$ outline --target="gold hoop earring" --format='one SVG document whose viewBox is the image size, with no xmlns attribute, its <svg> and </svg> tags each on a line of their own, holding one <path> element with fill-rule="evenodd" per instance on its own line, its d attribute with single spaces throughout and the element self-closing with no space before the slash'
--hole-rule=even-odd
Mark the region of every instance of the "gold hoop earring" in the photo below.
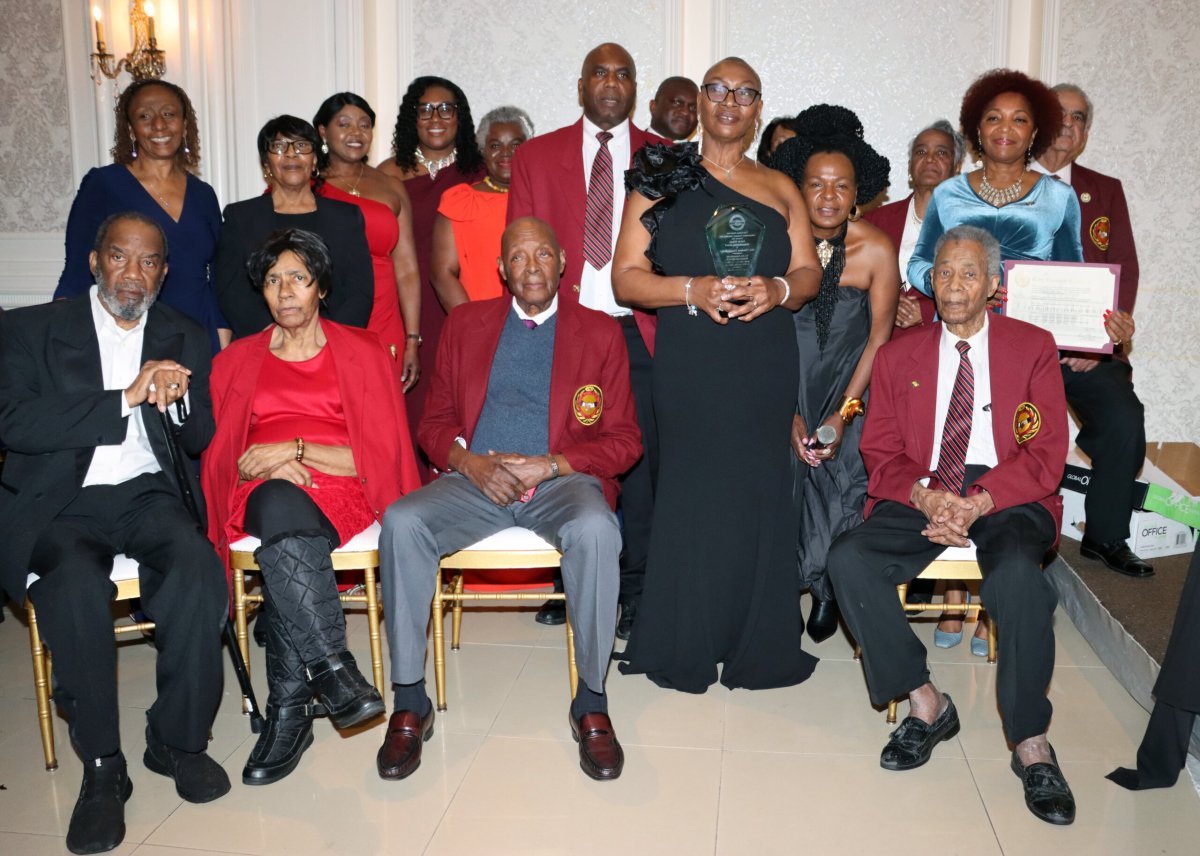
<svg viewBox="0 0 1200 856">
<path fill-rule="evenodd" d="M 851 209 L 848 218 L 849 222 L 855 222 L 859 220 L 861 216 L 861 212 L 858 205 L 854 204 Z"/>
</svg>

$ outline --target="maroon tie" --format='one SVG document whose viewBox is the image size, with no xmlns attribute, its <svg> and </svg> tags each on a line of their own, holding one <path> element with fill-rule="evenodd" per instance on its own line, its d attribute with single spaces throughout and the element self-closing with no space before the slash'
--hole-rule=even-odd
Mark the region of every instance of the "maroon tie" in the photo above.
<svg viewBox="0 0 1200 856">
<path fill-rule="evenodd" d="M 596 135 L 600 145 L 592 166 L 587 194 L 583 243 L 584 259 L 595 269 L 600 270 L 610 261 L 612 246 L 613 185 L 612 168 L 612 156 L 607 144 L 613 135 L 607 131 L 601 131 Z"/>
<path fill-rule="evenodd" d="M 531 319 L 522 319 L 524 324 L 529 330 L 533 330 L 538 326 L 537 322 Z"/>
<path fill-rule="evenodd" d="M 937 477 L 946 489 L 960 495 L 963 491 L 967 450 L 971 433 L 974 384 L 973 368 L 967 353 L 970 348 L 968 343 L 961 340 L 955 344 L 960 354 L 960 363 L 951 396 L 943 432 L 937 470 Z"/>
</svg>

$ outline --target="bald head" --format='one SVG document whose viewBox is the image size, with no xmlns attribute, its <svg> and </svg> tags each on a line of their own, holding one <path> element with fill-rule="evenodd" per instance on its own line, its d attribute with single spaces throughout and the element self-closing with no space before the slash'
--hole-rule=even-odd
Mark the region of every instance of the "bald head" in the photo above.
<svg viewBox="0 0 1200 856">
<path fill-rule="evenodd" d="M 591 50 L 587 55 L 582 66 L 578 89 L 581 107 L 587 119 L 603 130 L 609 130 L 628 119 L 632 111 L 636 97 L 636 69 L 632 56 L 621 46 L 614 43 L 604 43 Z"/>
<path fill-rule="evenodd" d="M 742 71 L 754 84 L 760 91 L 762 86 L 760 77 L 753 67 L 744 59 L 735 56 L 731 56 L 723 59 L 714 64 L 705 74 L 703 79 L 707 81 L 713 76 L 736 69 Z"/>
<path fill-rule="evenodd" d="M 536 217 L 525 217 L 514 221 L 504 231 L 501 241 L 501 255 L 498 261 L 500 274 L 522 311 L 534 317 L 548 308 L 557 292 L 561 275 L 565 265 L 565 256 L 550 225 Z"/>
</svg>

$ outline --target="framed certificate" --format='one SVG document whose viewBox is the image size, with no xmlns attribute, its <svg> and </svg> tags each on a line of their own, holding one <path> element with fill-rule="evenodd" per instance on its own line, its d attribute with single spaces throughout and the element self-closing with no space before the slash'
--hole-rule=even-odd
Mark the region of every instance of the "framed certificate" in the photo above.
<svg viewBox="0 0 1200 856">
<path fill-rule="evenodd" d="M 1113 346 L 1104 325 L 1104 314 L 1117 306 L 1120 265 L 1010 260 L 1004 264 L 1007 299 L 1004 314 L 1043 328 L 1053 335 L 1057 346 L 1061 350 L 1112 354 Z"/>
</svg>

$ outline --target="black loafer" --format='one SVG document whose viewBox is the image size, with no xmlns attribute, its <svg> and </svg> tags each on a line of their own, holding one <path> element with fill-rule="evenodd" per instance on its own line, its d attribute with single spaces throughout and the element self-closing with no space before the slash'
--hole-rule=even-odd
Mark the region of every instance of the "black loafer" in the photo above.
<svg viewBox="0 0 1200 856">
<path fill-rule="evenodd" d="M 231 788 L 230 780 L 222 767 L 205 752 L 185 752 L 159 742 L 147 725 L 146 736 L 147 746 L 143 759 L 145 766 L 153 772 L 172 778 L 175 782 L 177 794 L 184 800 L 194 803 L 208 803 L 228 793 Z"/>
<path fill-rule="evenodd" d="M 1012 754 L 1011 769 L 1022 781 L 1026 805 L 1035 816 L 1042 820 L 1055 825 L 1068 825 L 1074 822 L 1076 811 L 1074 797 L 1059 766 L 1052 746 L 1050 752 L 1053 763 L 1044 762 L 1032 764 L 1027 767 L 1022 766 L 1016 751 Z"/>
<path fill-rule="evenodd" d="M 112 850 L 122 842 L 126 833 L 124 806 L 132 794 L 132 784 L 128 776 L 125 758 L 120 752 L 113 756 L 84 762 L 84 772 L 80 793 L 72 813 L 66 837 L 66 845 L 70 852 L 77 854 L 92 854 Z"/>
<path fill-rule="evenodd" d="M 956 709 L 950 696 L 944 693 L 948 707 L 930 725 L 913 716 L 906 717 L 897 729 L 893 731 L 880 757 L 880 766 L 887 770 L 900 771 L 914 769 L 923 765 L 930 759 L 934 747 L 940 742 L 951 739 L 959 733 L 960 723 Z"/>
<path fill-rule="evenodd" d="M 564 600 L 555 599 L 546 601 L 536 614 L 535 617 L 535 622 L 545 625 L 556 626 L 565 624 L 566 620 L 566 605 Z"/>
<path fill-rule="evenodd" d="M 303 754 L 313 743 L 312 723 L 315 712 L 313 705 L 289 705 L 276 710 L 268 708 L 266 727 L 257 740 L 243 769 L 242 780 L 244 784 L 254 786 L 271 784 L 284 778 L 294 770 Z"/>
<path fill-rule="evenodd" d="M 1100 561 L 1112 570 L 1125 575 L 1137 578 L 1145 578 L 1155 575 L 1151 565 L 1133 553 L 1124 540 L 1117 540 L 1102 544 L 1083 538 L 1080 547 L 1081 556 Z"/>
<path fill-rule="evenodd" d="M 630 638 L 632 629 L 637 613 L 637 601 L 630 602 L 621 604 L 620 616 L 616 628 L 616 637 L 626 642 Z"/>
<path fill-rule="evenodd" d="M 814 597 L 812 607 L 806 625 L 806 629 L 809 636 L 814 642 L 820 643 L 833 636 L 837 629 L 839 613 L 836 601 L 832 600 L 824 601 Z"/>
</svg>

